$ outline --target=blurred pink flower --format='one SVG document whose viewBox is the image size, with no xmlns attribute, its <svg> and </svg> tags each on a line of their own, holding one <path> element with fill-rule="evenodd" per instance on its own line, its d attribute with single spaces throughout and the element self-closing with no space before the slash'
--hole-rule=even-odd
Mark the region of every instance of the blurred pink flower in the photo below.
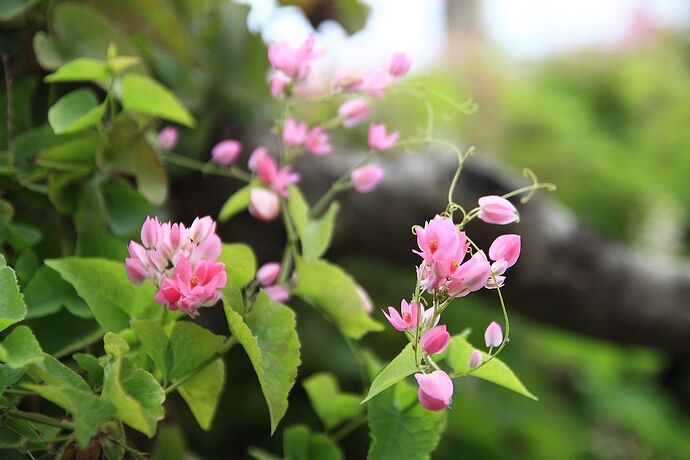
<svg viewBox="0 0 690 460">
<path fill-rule="evenodd" d="M 338 107 L 338 114 L 343 120 L 343 126 L 346 128 L 351 128 L 365 121 L 370 116 L 369 102 L 364 98 L 355 98 L 345 102 Z"/>
<path fill-rule="evenodd" d="M 375 164 L 371 164 L 355 169 L 351 174 L 351 179 L 355 189 L 356 190 L 361 193 L 366 193 L 375 189 L 382 179 L 385 173 L 382 167 Z"/>
<path fill-rule="evenodd" d="M 373 124 L 369 126 L 368 137 L 368 143 L 371 148 L 380 151 L 386 150 L 394 146 L 399 137 L 399 132 L 392 132 L 391 134 L 387 134 L 387 129 L 385 124 Z"/>
<path fill-rule="evenodd" d="M 216 144 L 213 148 L 211 154 L 213 161 L 218 164 L 224 166 L 228 166 L 234 163 L 241 154 L 242 145 L 239 141 L 232 139 L 227 139 Z"/>
<path fill-rule="evenodd" d="M 158 144 L 161 149 L 165 151 L 169 151 L 173 150 L 176 146 L 178 142 L 179 132 L 177 128 L 172 126 L 166 126 L 159 132 L 158 137 Z"/>
<path fill-rule="evenodd" d="M 250 198 L 249 211 L 251 215 L 260 220 L 265 221 L 270 221 L 276 218 L 280 213 L 280 201 L 278 195 L 272 191 L 261 187 L 256 187 L 251 189 L 250 194 Z"/>
<path fill-rule="evenodd" d="M 411 61 L 406 54 L 398 52 L 394 54 L 391 58 L 388 65 L 388 70 L 389 74 L 395 77 L 401 77 L 405 75 L 408 71 L 411 65 Z"/>
</svg>

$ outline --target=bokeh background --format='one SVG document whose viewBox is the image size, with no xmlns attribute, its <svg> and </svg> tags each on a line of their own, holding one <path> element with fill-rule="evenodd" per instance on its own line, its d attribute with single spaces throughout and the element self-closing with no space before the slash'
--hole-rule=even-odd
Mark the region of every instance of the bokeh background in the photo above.
<svg viewBox="0 0 690 460">
<path fill-rule="evenodd" d="M 122 54 L 139 55 L 149 71 L 177 93 L 200 122 L 194 130 L 181 129 L 180 153 L 206 160 L 213 143 L 233 136 L 252 146 L 260 142 L 277 109 L 267 90 L 266 42 L 285 38 L 298 41 L 310 32 L 330 51 L 322 70 L 335 66 L 355 71 L 382 65 L 391 53 L 403 50 L 413 58 L 413 76 L 460 102 L 471 96 L 480 107 L 473 115 L 450 114 L 444 101 L 435 101 L 438 136 L 465 145 L 473 145 L 509 175 L 527 165 L 541 178 L 559 186 L 549 198 L 572 211 L 578 221 L 601 236 L 605 244 L 619 245 L 643 258 L 683 261 L 690 247 L 690 3 L 684 0 L 549 1 L 545 0 L 289 0 L 143 0 L 35 1 L 0 0 L 0 48 L 13 58 L 15 132 L 43 123 L 52 91 L 40 81 L 47 69 L 78 56 L 102 57 L 106 44 L 115 40 Z M 464 379 L 458 384 L 445 435 L 433 459 L 690 459 L 690 332 L 674 347 L 656 348 L 653 340 L 620 340 L 620 333 L 606 337 L 606 324 L 596 338 L 520 314 L 512 313 L 513 339 L 503 357 L 541 401 L 534 403 L 486 382 Z M 180 423 L 181 432 L 171 431 L 197 458 L 222 459 L 246 458 L 250 445 L 280 453 L 280 433 L 269 439 L 266 409 L 249 362 L 239 348 L 228 355 L 228 382 L 213 430 L 202 433 L 182 404 L 174 405 L 167 419 Z M 295 302 L 303 346 L 303 363 L 284 424 L 305 423 L 319 427 L 299 380 L 323 369 L 337 374 L 345 390 L 362 391 L 357 364 L 340 335 L 311 309 Z M 355 275 L 380 308 L 407 296 L 413 284 L 412 262 L 391 261 L 374 251 L 348 250 L 347 235 L 340 235 L 333 257 Z M 228 194 L 238 186 L 175 169 L 169 213 L 184 218 L 205 213 L 215 215 Z M 221 227 L 225 241 L 244 240 L 257 244 L 261 261 L 278 257 L 282 236 L 278 228 L 261 229 L 242 217 Z M 450 311 L 447 322 L 457 333 L 467 326 L 478 332 L 500 313 L 492 297 L 463 301 Z M 409 134 L 427 118 L 418 102 L 395 97 L 388 103 L 375 106 L 378 115 Z M 364 343 L 382 357 L 392 357 L 404 339 L 390 330 L 368 338 Z M 343 440 L 346 458 L 364 458 L 369 440 L 365 426 Z M 385 212 L 405 217 L 406 203 L 392 201 Z M 30 13 L 12 17 L 13 5 L 33 3 Z M 356 131 L 343 145 L 354 146 L 364 134 Z M 49 31 L 56 38 L 33 41 L 38 31 Z M 6 141 L 5 122 L 0 124 L 0 145 Z M 399 250 L 407 255 L 415 241 L 409 234 L 409 244 Z M 398 230 L 403 236 L 415 222 L 411 216 L 408 227 Z M 515 305 L 509 284 L 504 295 Z M 440 190 L 448 186 L 445 177 L 437 183 Z M 208 316 L 211 328 L 222 324 Z M 560 301 L 552 299 L 556 316 Z"/>
</svg>

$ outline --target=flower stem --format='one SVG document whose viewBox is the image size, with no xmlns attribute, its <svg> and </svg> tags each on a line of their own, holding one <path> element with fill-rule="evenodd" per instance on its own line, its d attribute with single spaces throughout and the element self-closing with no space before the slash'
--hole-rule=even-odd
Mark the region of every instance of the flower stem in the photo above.
<svg viewBox="0 0 690 460">
<path fill-rule="evenodd" d="M 161 156 L 167 162 L 193 170 L 199 171 L 204 174 L 208 174 L 238 179 L 247 182 L 251 182 L 252 178 L 251 174 L 236 167 L 221 168 L 210 163 L 206 163 L 181 155 L 176 154 L 171 152 L 167 152 Z"/>
</svg>

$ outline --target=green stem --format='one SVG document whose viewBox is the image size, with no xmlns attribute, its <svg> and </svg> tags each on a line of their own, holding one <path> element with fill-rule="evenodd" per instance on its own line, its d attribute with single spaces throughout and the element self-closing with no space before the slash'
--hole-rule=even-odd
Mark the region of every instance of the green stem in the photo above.
<svg viewBox="0 0 690 460">
<path fill-rule="evenodd" d="M 166 161 L 170 163 L 207 174 L 215 175 L 225 177 L 229 177 L 241 180 L 248 183 L 252 181 L 252 174 L 235 167 L 221 168 L 209 163 L 205 163 L 191 158 L 170 152 L 167 152 L 161 156 Z"/>
<path fill-rule="evenodd" d="M 39 413 L 27 412 L 15 409 L 7 409 L 3 411 L 9 416 L 45 425 L 52 426 L 68 430 L 75 430 L 75 424 L 65 420 L 59 420 Z"/>
<path fill-rule="evenodd" d="M 293 260 L 297 250 L 296 246 L 299 238 L 293 223 L 290 217 L 289 211 L 286 200 L 281 200 L 281 215 L 287 235 L 287 240 L 281 263 L 281 268 L 278 280 L 278 284 L 286 282 L 292 270 Z"/>
<path fill-rule="evenodd" d="M 218 359 L 220 359 L 238 342 L 234 337 L 228 337 L 218 351 L 206 360 L 179 379 L 172 383 L 164 389 L 165 394 L 169 394 L 185 383 Z"/>
</svg>

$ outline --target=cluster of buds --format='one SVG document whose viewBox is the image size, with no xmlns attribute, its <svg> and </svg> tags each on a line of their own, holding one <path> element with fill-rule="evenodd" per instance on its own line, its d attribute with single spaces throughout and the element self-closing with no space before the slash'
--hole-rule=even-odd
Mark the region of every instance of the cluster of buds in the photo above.
<svg viewBox="0 0 690 460">
<path fill-rule="evenodd" d="M 256 279 L 259 284 L 267 296 L 274 301 L 283 303 L 289 301 L 290 297 L 290 292 L 288 286 L 284 283 L 277 283 L 281 270 L 281 266 L 279 262 L 268 262 L 260 267 L 256 274 Z"/>
<path fill-rule="evenodd" d="M 141 244 L 130 240 L 128 248 L 130 257 L 125 260 L 125 269 L 130 280 L 138 285 L 149 279 L 156 283 L 158 290 L 155 296 L 156 301 L 171 310 L 180 310 L 192 317 L 198 316 L 198 309 L 203 306 L 211 306 L 218 302 L 221 296 L 219 290 L 226 286 L 227 278 L 225 264 L 217 261 L 222 249 L 221 240 L 215 232 L 216 224 L 210 216 L 196 218 L 189 228 L 181 223 L 159 222 L 157 218 L 147 217 L 141 229 Z"/>
<path fill-rule="evenodd" d="M 431 364 L 433 355 L 439 354 L 446 350 L 451 338 L 446 325 L 439 325 L 441 314 L 452 301 L 484 288 L 501 288 L 505 282 L 505 271 L 519 259 L 521 243 L 519 235 L 509 234 L 500 236 L 490 245 L 488 257 L 476 246 L 450 217 L 439 215 L 424 225 L 415 227 L 418 249 L 413 251 L 423 259 L 416 269 L 420 295 L 411 301 L 403 300 L 399 311 L 392 307 L 383 313 L 390 324 L 397 330 L 405 333 L 415 346 L 423 351 L 424 359 Z M 450 405 L 453 393 L 453 383 L 447 373 L 432 364 L 430 373 L 420 372 L 415 375 L 419 386 L 418 395 L 419 402 L 428 410 L 442 410 Z M 506 224 L 518 221 L 516 208 L 506 199 L 496 196 L 479 198 L 478 207 L 466 216 L 475 216 L 488 223 Z M 489 352 L 502 345 L 504 339 L 501 327 L 493 321 L 486 329 L 485 340 Z M 476 368 L 482 365 L 484 355 L 478 350 L 474 350 L 469 357 L 469 368 Z M 425 309 L 422 304 L 424 292 L 433 297 L 433 307 Z"/>
</svg>

